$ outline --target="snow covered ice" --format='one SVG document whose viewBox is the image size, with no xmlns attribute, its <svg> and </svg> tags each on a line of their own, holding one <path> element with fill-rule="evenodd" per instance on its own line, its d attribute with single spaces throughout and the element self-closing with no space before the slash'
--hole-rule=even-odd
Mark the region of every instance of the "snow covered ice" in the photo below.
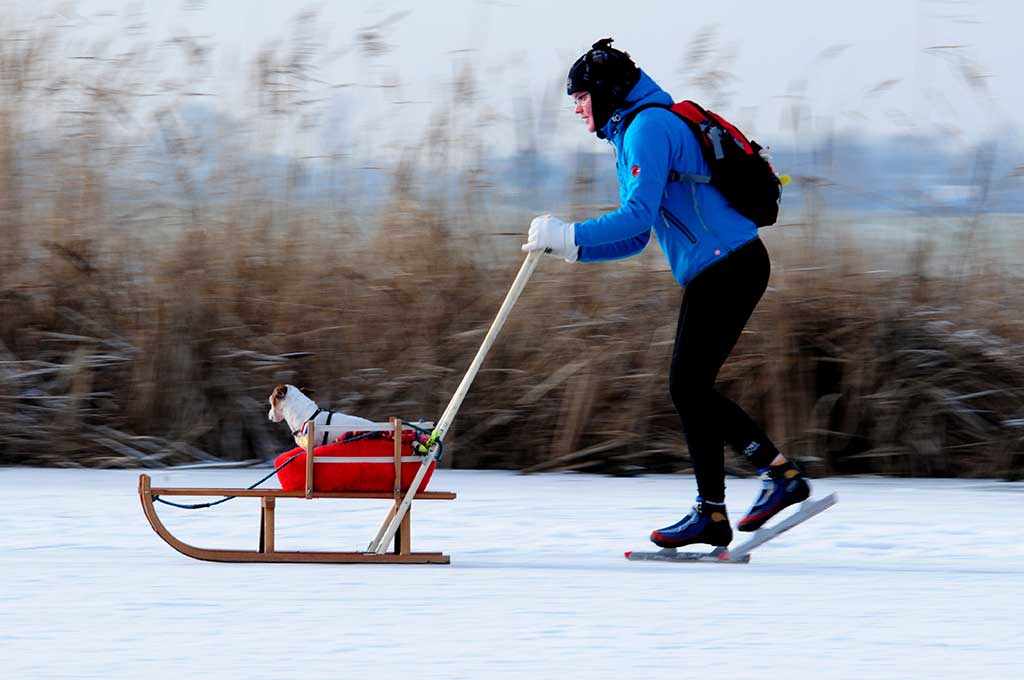
<svg viewBox="0 0 1024 680">
<path fill-rule="evenodd" d="M 695 488 L 691 476 L 606 477 L 574 474 L 518 475 L 514 473 L 440 470 L 429 488 L 458 492 L 455 502 L 422 501 L 414 504 L 413 547 L 451 554 L 449 566 L 224 564 L 194 561 L 174 551 L 150 529 L 138 501 L 137 472 L 9 468 L 0 470 L 0 674 L 6 678 L 562 678 L 1012 678 L 1024 676 L 1024 484 L 973 480 L 815 479 L 815 497 L 837 491 L 840 504 L 756 550 L 749 565 L 628 563 L 624 550 L 653 548 L 645 536 L 686 513 Z M 387 512 L 387 501 L 277 500 L 277 549 L 363 550 Z M 259 499 L 239 498 L 211 509 L 188 511 L 157 505 L 161 516 L 174 535 L 199 547 L 254 548 L 258 539 Z M 260 469 L 156 471 L 154 486 L 247 486 L 265 473 Z M 756 495 L 759 481 L 728 479 L 730 517 L 735 523 Z"/>
</svg>

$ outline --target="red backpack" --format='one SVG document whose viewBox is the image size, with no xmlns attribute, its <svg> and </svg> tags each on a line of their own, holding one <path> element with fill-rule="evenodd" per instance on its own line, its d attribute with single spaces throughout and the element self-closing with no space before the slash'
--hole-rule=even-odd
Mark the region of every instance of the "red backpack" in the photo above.
<svg viewBox="0 0 1024 680">
<path fill-rule="evenodd" d="M 625 123 L 627 127 L 641 110 L 654 107 L 666 108 L 682 119 L 693 132 L 698 141 L 711 172 L 708 176 L 671 171 L 668 180 L 709 184 L 717 189 L 736 210 L 760 227 L 772 225 L 777 221 L 782 182 L 769 162 L 759 154 L 763 148 L 755 141 L 749 140 L 739 129 L 717 114 L 687 100 L 668 106 L 653 104 L 642 106 L 631 112 Z"/>
</svg>

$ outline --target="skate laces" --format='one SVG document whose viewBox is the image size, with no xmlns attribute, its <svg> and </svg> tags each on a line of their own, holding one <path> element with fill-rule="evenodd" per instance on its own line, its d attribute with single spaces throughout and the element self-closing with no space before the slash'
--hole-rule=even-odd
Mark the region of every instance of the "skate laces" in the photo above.
<svg viewBox="0 0 1024 680">
<path fill-rule="evenodd" d="M 798 470 L 788 463 L 778 466 L 771 466 L 759 470 L 761 481 L 771 483 L 781 483 L 787 480 L 799 476 Z M 794 474 L 790 476 L 786 473 L 792 470 Z"/>
<path fill-rule="evenodd" d="M 757 498 L 754 501 L 752 508 L 757 508 L 771 498 L 773 493 L 777 487 L 777 482 L 771 474 L 771 469 L 767 468 L 760 475 L 762 486 Z"/>
<path fill-rule="evenodd" d="M 693 505 L 692 505 L 690 514 L 699 517 L 711 516 L 709 514 L 717 509 L 720 512 L 725 513 L 725 503 L 714 503 L 706 501 L 702 498 L 698 497 Z"/>
<path fill-rule="evenodd" d="M 691 506 L 690 510 L 679 523 L 698 521 L 703 515 L 702 510 L 704 506 L 705 508 L 703 499 L 698 498 Z"/>
</svg>

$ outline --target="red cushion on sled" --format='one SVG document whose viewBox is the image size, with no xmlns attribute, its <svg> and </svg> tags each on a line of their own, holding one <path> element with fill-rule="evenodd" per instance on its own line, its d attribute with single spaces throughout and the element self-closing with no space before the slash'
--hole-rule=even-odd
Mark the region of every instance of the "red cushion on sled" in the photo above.
<svg viewBox="0 0 1024 680">
<path fill-rule="evenodd" d="M 345 491 L 388 492 L 393 491 L 394 479 L 394 448 L 393 433 L 388 432 L 346 443 L 338 442 L 314 448 L 314 492 Z M 275 468 L 297 454 L 297 458 L 277 472 L 283 490 L 294 491 L 305 490 L 306 453 L 303 448 L 297 447 L 278 456 L 275 461 Z M 421 465 L 421 460 L 401 463 L 401 490 L 407 490 Z M 386 462 L 317 463 L 316 459 L 323 456 L 353 458 L 387 458 Z M 415 432 L 403 432 L 402 457 L 413 455 L 411 445 Z M 436 465 L 432 464 L 424 477 L 419 490 L 426 490 Z M 342 439 L 351 436 L 347 433 Z"/>
</svg>

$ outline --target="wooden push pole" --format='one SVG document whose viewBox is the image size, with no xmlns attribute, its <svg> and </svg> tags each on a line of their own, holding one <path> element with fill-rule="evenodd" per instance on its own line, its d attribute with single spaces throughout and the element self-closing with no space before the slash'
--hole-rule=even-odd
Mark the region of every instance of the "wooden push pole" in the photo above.
<svg viewBox="0 0 1024 680">
<path fill-rule="evenodd" d="M 511 312 L 511 310 L 536 267 L 542 251 L 531 251 L 527 255 L 483 342 L 450 402 L 428 441 L 429 450 L 394 516 L 389 515 L 368 547 L 367 553 L 384 554 L 398 530 L 406 515 L 427 471 L 440 455 L 440 443 L 454 418 L 490 348 Z"/>
<path fill-rule="evenodd" d="M 314 422 L 310 419 L 308 426 L 306 444 L 306 473 L 305 478 L 306 482 L 305 495 L 307 499 L 312 498 L 314 487 L 314 476 L 315 472 L 314 459 L 314 451 L 315 427 Z"/>
</svg>

